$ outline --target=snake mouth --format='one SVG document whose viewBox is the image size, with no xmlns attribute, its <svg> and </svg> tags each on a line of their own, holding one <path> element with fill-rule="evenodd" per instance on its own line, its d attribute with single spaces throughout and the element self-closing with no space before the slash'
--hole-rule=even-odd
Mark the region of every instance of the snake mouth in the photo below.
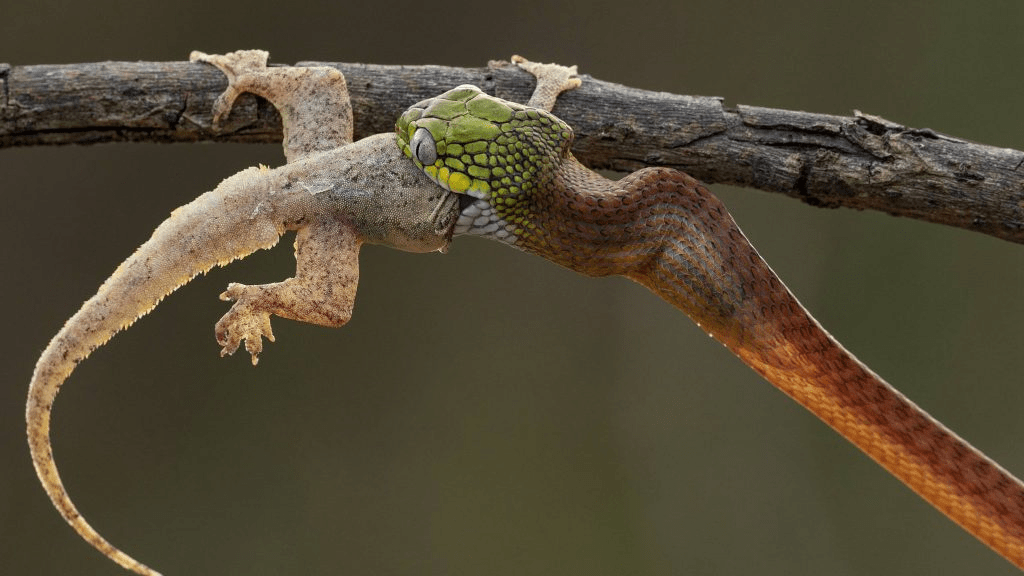
<svg viewBox="0 0 1024 576">
<path fill-rule="evenodd" d="M 503 218 L 499 215 L 486 198 L 479 198 L 463 193 L 458 193 L 459 215 L 453 227 L 453 235 L 460 235 L 465 234 L 493 238 L 511 244 L 516 244 L 517 239 L 515 234 Z"/>
<path fill-rule="evenodd" d="M 458 199 L 459 206 L 459 210 L 460 214 L 463 212 L 477 201 L 477 199 L 467 194 L 463 193 L 455 193 Z"/>
</svg>

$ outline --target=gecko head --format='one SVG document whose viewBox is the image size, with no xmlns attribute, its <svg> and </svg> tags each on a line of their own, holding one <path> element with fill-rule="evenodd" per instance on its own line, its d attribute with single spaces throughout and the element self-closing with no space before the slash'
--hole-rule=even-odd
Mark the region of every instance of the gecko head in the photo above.
<svg viewBox="0 0 1024 576">
<path fill-rule="evenodd" d="M 438 96 L 413 105 L 398 120 L 396 130 L 398 146 L 428 177 L 446 190 L 460 195 L 461 214 L 454 232 L 489 236 L 514 244 L 518 238 L 528 235 L 532 225 L 533 193 L 553 178 L 558 164 L 568 152 L 572 142 L 572 130 L 566 123 L 547 112 L 484 94 L 479 88 L 471 85 L 461 85 Z"/>
</svg>

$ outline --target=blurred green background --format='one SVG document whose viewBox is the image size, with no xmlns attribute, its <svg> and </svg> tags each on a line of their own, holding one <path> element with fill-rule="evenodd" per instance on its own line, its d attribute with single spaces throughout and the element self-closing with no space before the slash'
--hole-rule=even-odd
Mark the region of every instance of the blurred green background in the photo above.
<svg viewBox="0 0 1024 576">
<path fill-rule="evenodd" d="M 59 399 L 54 420 L 55 452 L 70 492 L 88 519 L 112 542 L 166 574 L 606 575 L 749 574 L 1011 574 L 1015 571 L 756 375 L 669 306 L 627 280 L 590 280 L 491 242 L 463 238 L 445 255 L 411 255 L 374 247 L 365 249 L 355 318 L 340 331 L 276 321 L 276 336 L 256 370 L 244 356 L 219 359 L 212 324 L 228 308 L 216 296 L 229 281 L 268 282 L 291 275 L 290 242 L 194 281 L 79 367 Z M 946 2 L 568 2 L 466 3 L 72 2 L 4 0 L 0 13 L 0 61 L 23 64 L 119 60 L 183 60 L 191 50 L 269 49 L 273 61 L 323 60 L 474 66 L 518 52 L 537 60 L 579 64 L 585 74 L 639 88 L 721 96 L 728 102 L 848 115 L 854 109 L 988 144 L 1024 149 L 1021 112 L 1024 3 Z M 880 214 L 810 208 L 784 197 L 714 186 L 763 255 L 826 327 L 868 364 L 929 411 L 1017 474 L 1024 473 L 1023 315 L 1024 246 Z M 51 508 L 32 472 L 22 430 L 25 392 L 36 357 L 56 330 L 170 211 L 245 166 L 283 163 L 278 146 L 137 144 L 0 150 L 3 332 L 0 371 L 0 571 L 6 574 L 118 574 L 120 570 L 80 541 Z"/>
</svg>

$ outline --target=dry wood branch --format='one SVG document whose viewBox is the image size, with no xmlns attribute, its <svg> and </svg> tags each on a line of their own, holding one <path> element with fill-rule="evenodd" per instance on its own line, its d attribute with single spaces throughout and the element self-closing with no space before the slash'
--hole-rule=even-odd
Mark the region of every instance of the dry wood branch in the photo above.
<svg viewBox="0 0 1024 576">
<path fill-rule="evenodd" d="M 573 152 L 590 167 L 629 171 L 652 165 L 677 167 L 708 183 L 726 183 L 786 194 L 816 206 L 870 209 L 968 229 L 1016 242 L 1024 242 L 1024 152 L 975 144 L 922 129 L 913 129 L 864 114 L 846 117 L 743 106 L 725 108 L 720 99 L 644 91 L 586 77 L 581 88 L 561 96 L 554 112 L 574 127 L 577 137 Z M 186 63 L 108 62 L 85 64 L 11 67 L 0 63 L 0 147 L 126 141 L 171 142 L 216 141 L 271 142 L 280 140 L 280 118 L 269 104 L 250 96 L 241 99 L 220 131 L 210 130 L 212 102 L 227 84 L 224 76 L 210 66 Z M 331 63 L 347 76 L 354 105 L 357 137 L 393 130 L 393 121 L 410 104 L 463 83 L 474 83 L 489 93 L 524 102 L 532 91 L 533 78 L 517 69 L 501 65 L 473 69 L 432 66 L 395 66 Z"/>
</svg>

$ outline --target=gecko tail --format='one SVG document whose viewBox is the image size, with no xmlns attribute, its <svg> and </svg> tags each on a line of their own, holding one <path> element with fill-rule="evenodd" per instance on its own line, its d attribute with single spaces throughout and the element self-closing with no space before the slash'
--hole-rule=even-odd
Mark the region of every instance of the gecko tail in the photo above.
<svg viewBox="0 0 1024 576">
<path fill-rule="evenodd" d="M 273 172 L 263 168 L 249 168 L 227 179 L 214 190 L 177 209 L 154 232 L 151 238 L 136 250 L 62 328 L 46 347 L 36 366 L 29 389 L 26 413 L 28 441 L 34 466 L 44 489 L 61 515 L 84 540 L 122 567 L 145 576 L 160 576 L 157 572 L 138 562 L 112 545 L 87 523 L 72 502 L 60 478 L 52 452 L 50 433 L 51 412 L 56 395 L 77 364 L 119 332 L 153 309 L 162 299 L 199 274 L 261 249 L 270 248 L 277 243 L 285 228 L 273 222 L 274 210 L 267 201 L 274 183 Z"/>
</svg>

